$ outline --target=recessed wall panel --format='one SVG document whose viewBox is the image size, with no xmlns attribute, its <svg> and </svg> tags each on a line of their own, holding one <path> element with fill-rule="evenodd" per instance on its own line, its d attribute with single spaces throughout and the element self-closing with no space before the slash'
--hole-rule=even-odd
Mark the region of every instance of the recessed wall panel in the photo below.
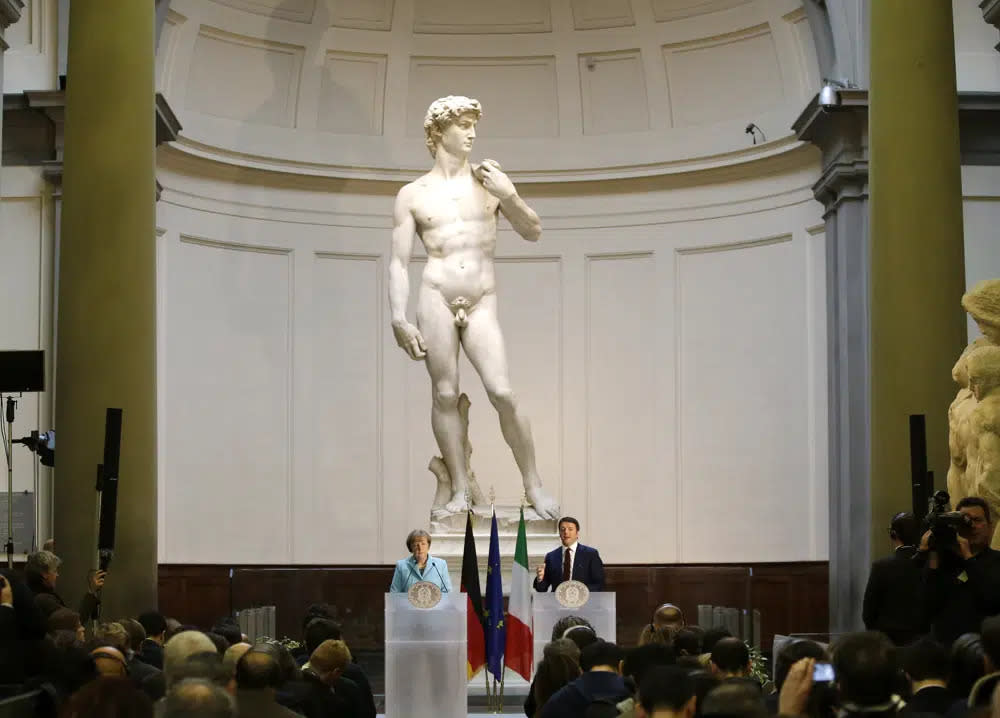
<svg viewBox="0 0 1000 718">
<path fill-rule="evenodd" d="M 551 56 L 534 57 L 480 57 L 456 58 L 414 57 L 411 62 L 407 114 L 407 133 L 411 136 L 423 136 L 423 119 L 429 104 L 439 97 L 460 94 L 475 98 L 482 103 L 484 116 L 476 132 L 482 137 L 555 137 L 559 133 L 555 59 Z"/>
<path fill-rule="evenodd" d="M 501 3 L 494 0 L 415 0 L 414 33 L 461 33 L 484 34 L 549 32 L 552 28 L 549 0 L 509 0 Z"/>
<path fill-rule="evenodd" d="M 726 10 L 746 4 L 752 0 L 651 0 L 654 18 L 659 22 L 664 22 Z"/>
<path fill-rule="evenodd" d="M 574 28 L 578 30 L 612 28 L 616 27 L 633 26 L 635 23 L 630 0 L 573 0 L 572 5 Z"/>
<path fill-rule="evenodd" d="M 656 372 L 663 369 L 655 351 L 656 302 L 655 259 L 652 253 L 587 256 L 586 261 L 586 326 L 586 434 L 583 445 L 586 452 L 587 512 L 591 535 L 615 536 L 626 526 L 630 536 L 651 538 L 629 542 L 629 561 L 657 561 L 656 532 L 665 530 L 664 517 L 670 513 L 660 500 L 664 479 L 655 459 L 657 437 L 655 416 L 656 394 Z"/>
<path fill-rule="evenodd" d="M 185 238 L 169 246 L 166 320 L 165 417 L 165 488 L 166 554 L 171 562 L 284 563 L 291 559 L 289 524 L 291 480 L 290 453 L 291 318 L 290 313 L 291 270 L 289 253 Z"/>
<path fill-rule="evenodd" d="M 355 29 L 380 30 L 391 30 L 394 0 L 332 0 L 331 11 L 331 26 Z"/>
<path fill-rule="evenodd" d="M 201 113 L 238 120 L 248 123 L 294 127 L 304 47 L 279 43 L 263 39 L 237 35 L 202 25 L 194 46 L 186 95 L 186 107 Z"/>
<path fill-rule="evenodd" d="M 676 259 L 677 373 L 679 452 L 678 480 L 681 562 L 746 561 L 765 556 L 772 562 L 811 559 L 811 485 L 815 468 L 811 462 L 809 316 L 806 302 L 809 265 L 805 242 L 783 237 L 772 241 L 750 242 L 679 253 Z"/>
<path fill-rule="evenodd" d="M 326 55 L 321 86 L 317 128 L 338 133 L 377 135 L 382 133 L 386 61 L 386 55 L 335 52 L 331 51 Z"/>
<path fill-rule="evenodd" d="M 42 0 L 24 0 L 24 6 L 17 22 L 6 29 L 4 33 L 4 38 L 12 51 L 24 50 L 30 48 L 35 37 L 35 20 L 34 16 L 37 12 L 36 4 Z"/>
<path fill-rule="evenodd" d="M 784 96 L 776 49 L 769 25 L 764 24 L 733 33 L 663 46 L 663 53 L 668 79 L 673 125 L 683 126 L 722 121 L 730 118 L 737 107 L 741 117 L 753 112 L 771 110 Z"/>
<path fill-rule="evenodd" d="M 809 96 L 818 91 L 821 81 L 815 43 L 805 11 L 801 8 L 783 16 L 784 20 L 790 24 L 795 39 L 796 53 L 796 62 L 803 94 Z"/>
<path fill-rule="evenodd" d="M 584 134 L 600 134 L 649 130 L 649 112 L 643 65 L 639 49 L 612 53 L 593 53 L 583 54 L 579 57 Z"/>
<path fill-rule="evenodd" d="M 270 18 L 307 23 L 311 21 L 313 16 L 316 0 L 212 0 L 215 2 L 248 12 Z"/>
<path fill-rule="evenodd" d="M 339 255 L 317 254 L 313 264 L 313 349 L 310 400 L 313 410 L 313 472 L 308 522 L 313 526 L 311 545 L 300 547 L 302 560 L 321 562 L 378 563 L 377 548 L 381 522 L 382 447 L 381 436 L 381 350 L 384 325 L 382 319 L 384 266 L 377 255 Z"/>
</svg>

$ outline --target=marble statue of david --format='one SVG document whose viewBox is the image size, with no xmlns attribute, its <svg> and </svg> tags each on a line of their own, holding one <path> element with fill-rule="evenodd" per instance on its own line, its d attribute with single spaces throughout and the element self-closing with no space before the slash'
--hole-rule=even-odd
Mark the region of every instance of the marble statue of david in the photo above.
<svg viewBox="0 0 1000 718">
<path fill-rule="evenodd" d="M 432 102 L 424 120 L 427 146 L 435 162 L 430 171 L 400 190 L 395 200 L 389 285 L 392 326 L 397 343 L 412 359 L 424 361 L 431 379 L 433 433 L 452 480 L 452 496 L 445 509 L 453 514 L 467 509 L 466 491 L 468 483 L 464 446 L 464 432 L 459 411 L 458 351 L 461 346 L 480 377 L 499 418 L 503 437 L 510 447 L 522 476 L 526 496 L 541 518 L 558 518 L 559 506 L 542 489 L 529 422 L 520 409 L 511 388 L 503 338 L 498 319 L 494 262 L 498 211 L 526 241 L 537 241 L 542 233 L 539 217 L 521 198 L 511 180 L 492 159 L 470 166 L 469 157 L 482 111 L 479 101 L 461 96 L 448 96 Z M 416 327 L 406 319 L 409 288 L 408 268 L 415 234 L 420 237 L 427 255 L 416 307 Z"/>
</svg>

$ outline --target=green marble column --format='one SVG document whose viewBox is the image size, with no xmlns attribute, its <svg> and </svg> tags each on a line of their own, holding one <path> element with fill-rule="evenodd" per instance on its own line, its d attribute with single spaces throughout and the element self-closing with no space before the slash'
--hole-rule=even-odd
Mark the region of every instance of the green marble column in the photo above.
<svg viewBox="0 0 1000 718">
<path fill-rule="evenodd" d="M 871 60 L 869 129 L 871 274 L 870 278 L 871 396 L 871 501 L 872 551 L 876 556 L 886 548 L 883 538 L 892 513 L 911 507 L 908 415 L 927 415 L 928 460 L 938 488 L 943 488 L 948 465 L 947 410 L 956 390 L 949 371 L 966 342 L 966 325 L 959 301 L 964 289 L 963 226 L 954 34 L 951 3 L 938 0 L 878 0 L 871 2 Z"/>
<path fill-rule="evenodd" d="M 70 13 L 61 251 L 59 259 L 55 421 L 58 437 L 54 492 L 56 552 L 63 558 L 59 590 L 70 605 L 85 591 L 87 571 L 96 565 L 95 469 L 102 458 L 105 408 L 118 407 L 124 410 L 121 454 L 116 553 L 104 591 L 104 618 L 112 619 L 157 606 L 157 578 L 155 306 L 154 4 L 146 0 L 73 0 Z"/>
</svg>

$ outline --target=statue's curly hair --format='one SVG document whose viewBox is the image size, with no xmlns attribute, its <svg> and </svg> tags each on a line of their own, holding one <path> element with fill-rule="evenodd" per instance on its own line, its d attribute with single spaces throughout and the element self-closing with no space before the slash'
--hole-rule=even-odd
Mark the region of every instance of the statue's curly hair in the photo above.
<svg viewBox="0 0 1000 718">
<path fill-rule="evenodd" d="M 462 96 L 449 95 L 438 99 L 431 103 L 426 113 L 423 125 L 425 132 L 425 143 L 432 157 L 436 157 L 436 142 L 446 127 L 464 114 L 470 113 L 475 115 L 477 122 L 482 116 L 482 108 L 478 100 Z"/>
</svg>

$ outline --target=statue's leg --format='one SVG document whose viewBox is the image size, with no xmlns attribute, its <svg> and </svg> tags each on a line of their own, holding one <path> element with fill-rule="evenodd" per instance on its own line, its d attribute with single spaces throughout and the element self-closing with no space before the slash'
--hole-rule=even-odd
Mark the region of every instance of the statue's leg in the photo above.
<svg viewBox="0 0 1000 718">
<path fill-rule="evenodd" d="M 443 459 L 452 480 L 451 497 L 444 508 L 453 514 L 467 509 L 466 493 L 467 479 L 462 422 L 458 407 L 459 398 L 458 377 L 458 356 L 459 338 L 452 314 L 436 290 L 426 287 L 421 287 L 417 310 L 418 325 L 425 342 L 426 352 L 425 364 L 431 379 L 432 399 L 431 419 L 433 432 Z"/>
<path fill-rule="evenodd" d="M 529 501 L 542 518 L 559 518 L 559 505 L 542 490 L 540 477 L 537 472 L 534 445 L 528 419 L 519 408 L 510 385 L 508 369 L 503 338 L 497 317 L 495 294 L 488 294 L 482 298 L 468 317 L 468 324 L 462 335 L 462 343 L 471 362 L 481 377 L 490 400 L 498 412 L 502 433 L 506 442 L 510 447 L 522 476 L 524 488 Z"/>
</svg>

